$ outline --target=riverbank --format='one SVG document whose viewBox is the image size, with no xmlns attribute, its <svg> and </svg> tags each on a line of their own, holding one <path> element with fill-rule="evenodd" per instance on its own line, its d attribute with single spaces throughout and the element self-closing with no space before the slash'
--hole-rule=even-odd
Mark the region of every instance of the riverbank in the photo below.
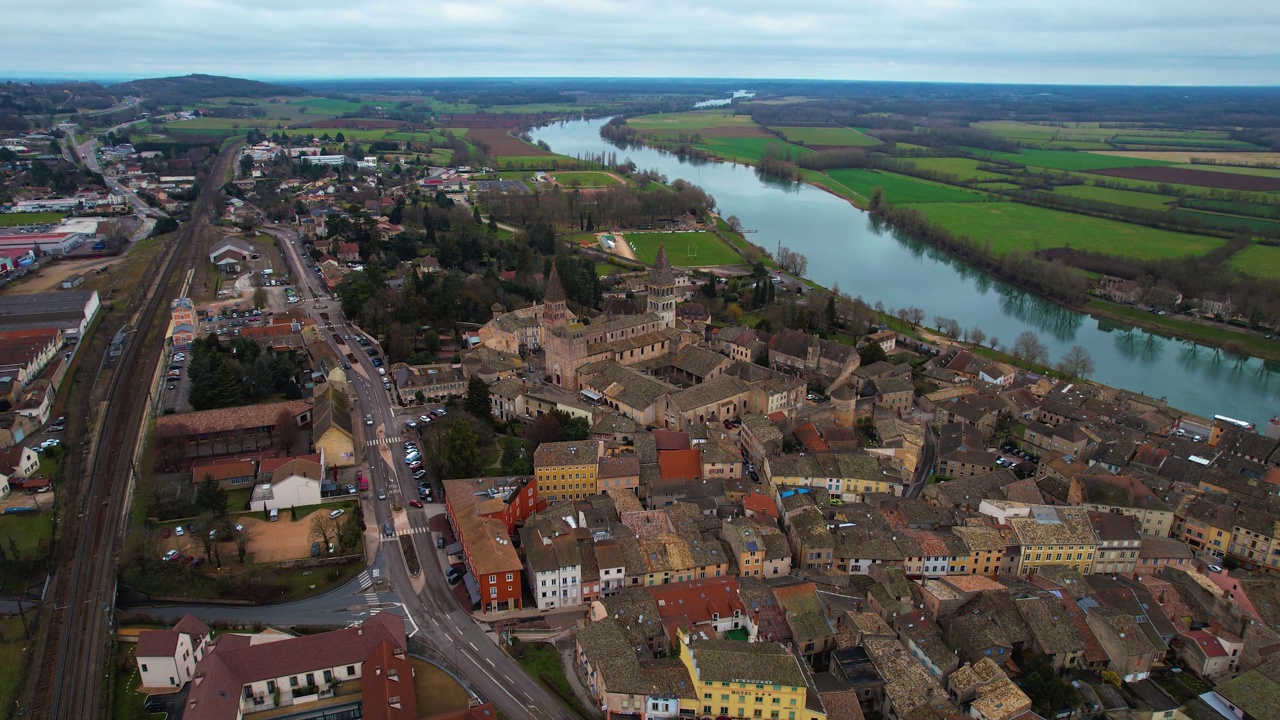
<svg viewBox="0 0 1280 720">
<path fill-rule="evenodd" d="M 1177 315 L 1158 315 L 1136 307 L 1113 303 L 1091 295 L 1083 304 L 1069 302 L 1047 295 L 1016 277 L 987 268 L 974 266 L 977 270 L 1063 308 L 1085 314 L 1096 319 L 1125 324 L 1173 339 L 1192 342 L 1234 355 L 1256 358 L 1266 361 L 1280 362 L 1280 342 L 1265 339 L 1261 334 Z M 957 255 L 945 246 L 917 233 L 912 233 L 872 210 L 871 200 L 847 188 L 821 170 L 799 169 L 799 182 L 815 187 L 848 203 L 856 209 L 875 215 L 888 225 L 962 262 L 971 262 Z M 757 167 L 750 160 L 737 156 L 732 157 L 712 150 L 706 152 L 723 162 L 750 167 Z M 658 150 L 666 150 L 660 145 L 645 145 Z"/>
</svg>

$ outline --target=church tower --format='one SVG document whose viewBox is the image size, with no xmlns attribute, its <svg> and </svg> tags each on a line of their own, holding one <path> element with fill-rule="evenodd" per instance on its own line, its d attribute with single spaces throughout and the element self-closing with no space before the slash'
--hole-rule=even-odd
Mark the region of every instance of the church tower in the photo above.
<svg viewBox="0 0 1280 720">
<path fill-rule="evenodd" d="M 544 327 L 555 326 L 565 326 L 567 318 L 567 310 L 565 293 L 556 268 L 553 262 L 545 287 L 542 320 Z"/>
<path fill-rule="evenodd" d="M 674 327 L 676 314 L 675 287 L 675 279 L 665 251 L 665 245 L 661 245 L 651 272 L 648 285 L 647 312 L 659 315 L 665 328 Z"/>
</svg>

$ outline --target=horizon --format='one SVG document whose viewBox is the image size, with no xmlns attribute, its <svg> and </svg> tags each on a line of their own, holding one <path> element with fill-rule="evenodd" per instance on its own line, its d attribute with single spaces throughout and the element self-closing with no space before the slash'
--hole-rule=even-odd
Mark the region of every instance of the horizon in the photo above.
<svg viewBox="0 0 1280 720">
<path fill-rule="evenodd" d="M 120 7 L 76 0 L 21 5 L 8 11 L 11 26 L 24 29 L 8 40 L 8 74 L 29 78 L 151 78 L 202 72 L 224 76 L 309 81 L 404 77 L 543 77 L 652 78 L 682 78 L 694 67 L 702 77 L 762 80 L 802 78 L 833 81 L 1199 87 L 1271 86 L 1280 63 L 1280 5 L 1228 3 L 1211 6 L 1191 0 L 1116 2 L 1101 0 L 1031 7 L 1014 0 L 913 0 L 889 4 L 842 0 L 813 0 L 783 9 L 762 0 L 656 0 L 639 9 L 618 3 L 506 0 L 472 6 L 451 0 L 419 5 L 373 0 L 358 7 L 322 0 L 286 7 L 236 0 L 177 5 L 148 0 Z"/>
</svg>

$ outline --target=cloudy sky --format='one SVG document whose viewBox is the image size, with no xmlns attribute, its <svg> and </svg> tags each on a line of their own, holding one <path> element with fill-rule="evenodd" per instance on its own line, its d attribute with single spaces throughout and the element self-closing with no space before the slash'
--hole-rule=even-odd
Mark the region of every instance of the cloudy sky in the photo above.
<svg viewBox="0 0 1280 720">
<path fill-rule="evenodd" d="M 1272 0 L 889 0 L 801 0 L 794 2 L 751 0 L 297 0 L 42 0 L 7 4 L 1 73 L 14 77 L 150 77 L 198 72 L 266 79 L 364 77 L 590 76 L 767 78 L 1122 84 L 1277 84 L 1280 75 L 1280 3 Z"/>
</svg>

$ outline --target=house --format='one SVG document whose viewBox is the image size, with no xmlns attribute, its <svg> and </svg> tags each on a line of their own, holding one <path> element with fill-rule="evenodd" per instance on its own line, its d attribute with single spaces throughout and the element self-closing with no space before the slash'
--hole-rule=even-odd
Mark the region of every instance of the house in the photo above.
<svg viewBox="0 0 1280 720">
<path fill-rule="evenodd" d="M 40 467 L 40 456 L 33 448 L 15 445 L 0 452 L 0 476 L 4 476 L 8 481 L 33 477 Z"/>
<path fill-rule="evenodd" d="M 463 512 L 456 515 L 450 515 L 450 520 L 463 551 L 465 562 L 476 582 L 478 595 L 475 600 L 483 613 L 522 608 L 522 575 L 524 568 L 510 540 L 502 521 L 472 513 Z"/>
<path fill-rule="evenodd" d="M 1222 633 L 1216 635 L 1205 630 L 1181 630 L 1178 658 L 1183 666 L 1203 678 L 1210 680 L 1217 680 L 1237 670 L 1237 661 L 1245 643 L 1239 638 L 1226 636 Z"/>
<path fill-rule="evenodd" d="M 860 363 L 860 357 L 853 348 L 831 340 L 822 339 L 796 330 L 784 329 L 771 338 L 768 347 L 769 367 L 778 371 L 805 376 L 833 380 L 856 369 Z"/>
<path fill-rule="evenodd" d="M 1138 529 L 1136 518 L 1128 515 L 1090 511 L 1088 516 L 1098 540 L 1093 569 L 1094 573 L 1127 575 L 1132 574 L 1136 567 L 1143 539 Z"/>
<path fill-rule="evenodd" d="M 785 537 L 776 526 L 757 523 L 746 518 L 725 520 L 721 527 L 721 537 L 729 547 L 737 562 L 739 577 L 779 577 L 789 574 L 791 555 Z"/>
<path fill-rule="evenodd" d="M 705 639 L 693 634 L 681 632 L 679 658 L 685 667 L 693 689 L 693 700 L 680 700 L 681 715 L 704 717 L 754 717 L 755 711 L 776 710 L 795 720 L 825 720 L 827 716 L 815 691 L 809 692 L 811 682 L 799 659 L 778 642 L 747 643 L 731 640 Z M 738 692 L 725 692 L 731 683 Z"/>
<path fill-rule="evenodd" d="M 938 474 L 955 479 L 967 478 L 986 475 L 998 469 L 996 462 L 998 455 L 987 450 L 983 438 L 982 430 L 976 425 L 959 422 L 950 422 L 940 427 L 938 445 Z"/>
<path fill-rule="evenodd" d="M 914 392 L 914 386 L 909 380 L 895 376 L 891 376 L 872 380 L 868 385 L 868 391 L 873 395 L 876 406 L 892 411 L 900 417 L 910 413 Z"/>
<path fill-rule="evenodd" d="M 350 263 L 356 263 L 360 261 L 360 248 L 358 243 L 350 242 L 342 242 L 338 244 L 337 257 L 340 261 Z"/>
<path fill-rule="evenodd" d="M 456 524 L 456 518 L 464 514 L 472 514 L 501 521 L 507 535 L 515 534 L 517 525 L 534 513 L 545 508 L 545 503 L 537 497 L 537 484 L 531 476 L 484 478 L 449 480 L 443 480 L 446 508 L 452 523 Z"/>
<path fill-rule="evenodd" d="M 1086 615 L 1086 622 L 1107 654 L 1109 669 L 1115 672 L 1126 682 L 1134 682 L 1148 678 L 1153 666 L 1163 656 L 1168 646 L 1156 635 L 1149 633 L 1131 616 L 1124 612 L 1106 607 L 1095 607 Z"/>
<path fill-rule="evenodd" d="M 326 383 L 315 399 L 313 419 L 313 445 L 316 451 L 322 453 L 330 465 L 336 467 L 350 467 L 358 462 L 354 433 L 354 421 L 349 400 L 341 383 Z"/>
<path fill-rule="evenodd" d="M 1118 303 L 1133 304 L 1137 301 L 1140 291 L 1140 287 L 1136 281 L 1130 280 L 1104 274 L 1099 280 L 1097 290 L 1099 296 Z"/>
<path fill-rule="evenodd" d="M 1175 514 L 1172 508 L 1135 477 L 1127 475 L 1116 476 L 1091 474 L 1072 477 L 1067 502 L 1097 512 L 1131 515 L 1137 520 L 1139 530 L 1146 536 L 1169 537 Z"/>
<path fill-rule="evenodd" d="M 312 422 L 312 403 L 305 400 L 294 400 L 159 416 L 156 420 L 156 435 L 163 440 L 180 443 L 187 456 L 223 455 L 232 452 L 233 448 L 259 450 L 277 440 L 284 419 L 290 427 L 301 427 Z"/>
<path fill-rule="evenodd" d="M 566 499 L 579 499 L 597 492 L 597 474 L 602 443 L 595 441 L 540 443 L 534 454 L 534 469 L 538 487 L 538 496 L 549 502 Z"/>
<path fill-rule="evenodd" d="M 141 686 L 148 689 L 179 689 L 192 679 L 197 665 L 204 657 L 209 647 L 210 629 L 193 615 L 189 613 L 182 617 L 174 627 L 166 630 L 144 630 L 139 633 L 134 655 L 141 678 Z"/>
<path fill-rule="evenodd" d="M 1035 574 L 1042 567 L 1063 566 L 1083 574 L 1090 573 L 1095 557 L 1097 541 L 1085 510 L 1065 507 L 1038 506 L 1024 509 L 1027 515 L 1008 517 L 1007 522 L 1020 549 L 1018 573 L 1025 575 Z M 984 513 L 988 503 L 984 502 L 979 510 Z"/>
<path fill-rule="evenodd" d="M 209 252 L 209 260 L 224 273 L 240 272 L 248 262 L 256 256 L 252 248 L 246 244 L 232 239 L 228 239 L 216 246 Z"/>
<path fill-rule="evenodd" d="M 251 713 L 278 708 L 294 707 L 337 696 L 339 683 L 358 682 L 363 692 L 370 692 L 369 701 L 387 700 L 362 680 L 365 675 L 394 676 L 398 685 L 407 686 L 407 695 L 412 696 L 412 678 L 401 675 L 399 667 L 386 663 L 380 647 L 390 645 L 392 654 L 404 655 L 406 644 L 403 618 L 390 613 L 380 613 L 357 625 L 319 634 L 296 637 L 259 635 L 253 637 L 228 633 L 219 635 L 196 666 L 182 716 L 188 720 L 236 720 Z M 341 707 L 358 708 L 361 702 L 361 694 L 351 694 L 349 704 L 325 707 L 332 712 Z M 365 717 L 401 717 L 373 711 L 372 702 L 365 709 Z"/>
<path fill-rule="evenodd" d="M 321 491 L 322 479 L 319 474 L 311 477 L 290 472 L 277 471 L 280 477 L 254 488 L 250 501 L 250 509 L 261 512 L 316 505 L 321 502 Z"/>
<path fill-rule="evenodd" d="M 521 546 L 526 556 L 525 567 L 527 571 L 531 590 L 540 611 L 582 605 L 583 560 L 574 533 L 575 512 L 571 503 L 560 503 L 530 517 L 520 532 Z"/>
<path fill-rule="evenodd" d="M 878 344 L 886 355 L 893 353 L 896 347 L 897 333 L 891 330 L 883 330 L 863 337 L 863 344 L 873 343 Z"/>
<path fill-rule="evenodd" d="M 1036 448 L 1039 453 L 1050 451 L 1061 453 L 1065 455 L 1078 456 L 1090 442 L 1090 438 L 1076 422 L 1065 422 L 1053 428 L 1038 421 L 1028 421 L 1025 426 L 1023 438 L 1026 443 Z"/>
</svg>

